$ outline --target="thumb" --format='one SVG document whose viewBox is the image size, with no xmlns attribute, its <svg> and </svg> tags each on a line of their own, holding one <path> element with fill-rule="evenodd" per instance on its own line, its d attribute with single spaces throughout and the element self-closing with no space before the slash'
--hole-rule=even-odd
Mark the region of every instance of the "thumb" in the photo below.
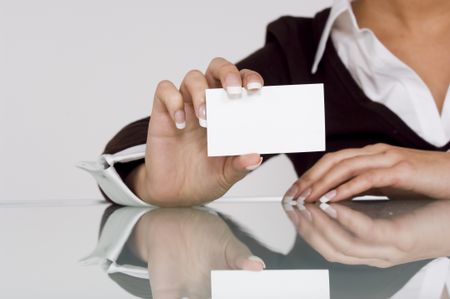
<svg viewBox="0 0 450 299">
<path fill-rule="evenodd" d="M 223 172 L 224 177 L 229 184 L 232 185 L 246 176 L 249 172 L 254 170 L 258 168 L 262 163 L 263 159 L 259 154 L 248 154 L 246 155 L 228 157 L 227 161 L 225 164 Z"/>
<path fill-rule="evenodd" d="M 232 269 L 236 269 L 254 271 L 261 271 L 266 268 L 264 261 L 260 258 L 253 255 L 246 245 L 245 245 L 240 241 L 234 237 L 226 248 L 225 256 L 228 266 Z"/>
</svg>

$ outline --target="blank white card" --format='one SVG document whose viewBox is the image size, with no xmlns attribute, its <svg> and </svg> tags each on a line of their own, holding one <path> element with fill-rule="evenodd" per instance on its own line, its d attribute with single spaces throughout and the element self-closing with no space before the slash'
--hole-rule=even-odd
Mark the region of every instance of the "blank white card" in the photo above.
<svg viewBox="0 0 450 299">
<path fill-rule="evenodd" d="M 234 270 L 226 270 L 224 271 L 211 271 L 211 277 L 212 299 L 296 299 L 300 298 L 315 299 L 330 299 L 329 274 L 328 270 L 266 270 L 257 272 Z"/>
<path fill-rule="evenodd" d="M 208 156 L 227 156 L 254 153 L 262 154 L 321 151 L 325 151 L 325 120 L 323 84 L 304 84 L 300 85 L 268 86 L 258 91 L 248 91 L 243 88 L 241 96 L 229 96 L 224 89 L 206 89 L 206 96 Z"/>
</svg>

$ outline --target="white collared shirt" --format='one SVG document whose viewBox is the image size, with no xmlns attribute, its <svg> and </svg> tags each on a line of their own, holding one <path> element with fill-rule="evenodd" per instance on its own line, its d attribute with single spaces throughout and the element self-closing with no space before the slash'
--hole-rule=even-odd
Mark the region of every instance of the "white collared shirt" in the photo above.
<svg viewBox="0 0 450 299">
<path fill-rule="evenodd" d="M 443 108 L 440 114 L 429 89 L 417 73 L 393 54 L 381 43 L 370 29 L 364 28 L 359 28 L 349 0 L 335 0 L 320 40 L 312 70 L 315 74 L 322 58 L 327 41 L 331 34 L 332 41 L 340 58 L 354 79 L 364 92 L 367 97 L 373 101 L 383 104 L 392 111 L 423 139 L 436 146 L 443 146 L 450 141 L 450 84 L 447 92 Z"/>
</svg>

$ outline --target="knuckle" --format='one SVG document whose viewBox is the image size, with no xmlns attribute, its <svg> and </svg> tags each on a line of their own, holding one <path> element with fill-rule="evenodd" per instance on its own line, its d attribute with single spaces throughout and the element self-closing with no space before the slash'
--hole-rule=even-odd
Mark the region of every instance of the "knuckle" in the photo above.
<svg viewBox="0 0 450 299">
<path fill-rule="evenodd" d="M 318 163 L 333 164 L 335 164 L 335 162 L 339 161 L 340 157 L 345 157 L 347 152 L 350 151 L 347 149 L 345 150 L 344 150 L 333 152 L 328 152 L 324 154 L 321 158 Z"/>
<path fill-rule="evenodd" d="M 377 143 L 375 144 L 367 146 L 374 150 L 381 150 L 379 151 L 387 150 L 389 147 L 390 146 L 384 143 Z"/>
<path fill-rule="evenodd" d="M 218 187 L 222 190 L 228 190 L 229 188 L 233 183 L 231 178 L 230 178 L 225 174 L 221 176 L 220 175 L 217 181 L 218 185 Z"/>
<path fill-rule="evenodd" d="M 375 149 L 377 145 L 375 144 L 371 144 L 364 146 L 363 149 L 366 150 L 370 151 Z"/>
<path fill-rule="evenodd" d="M 335 254 L 330 253 L 326 252 L 321 255 L 326 259 L 324 260 L 326 260 L 331 263 L 335 263 L 339 261 L 338 260 Z"/>
<path fill-rule="evenodd" d="M 172 87 L 173 85 L 171 81 L 167 80 L 161 80 L 157 85 L 157 90 L 159 91 L 163 91 L 167 89 Z"/>
<path fill-rule="evenodd" d="M 307 187 L 307 183 L 304 181 L 299 179 L 298 181 L 293 184 L 297 187 L 298 190 L 302 190 Z"/>
<path fill-rule="evenodd" d="M 220 56 L 217 56 L 212 59 L 210 64 L 214 63 L 218 63 L 218 62 L 222 63 L 227 60 L 225 58 Z"/>
<path fill-rule="evenodd" d="M 260 79 L 262 79 L 262 77 L 258 72 L 248 69 L 243 69 L 240 71 L 244 76 L 248 77 L 252 77 Z"/>
<path fill-rule="evenodd" d="M 324 154 L 320 160 L 329 161 L 327 160 L 332 160 L 333 158 L 336 154 L 331 152 L 328 152 Z"/>
<path fill-rule="evenodd" d="M 349 158 L 347 158 L 338 163 L 335 167 L 339 167 L 339 168 L 344 170 L 344 174 L 348 175 L 352 177 L 356 175 L 357 174 L 357 170 L 355 167 L 355 159 Z"/>
<path fill-rule="evenodd" d="M 324 186 L 328 186 L 330 182 L 330 179 L 325 176 L 317 180 L 311 185 L 311 189 L 314 190 L 314 193 L 319 192 L 320 192 L 326 187 Z"/>
<path fill-rule="evenodd" d="M 386 149 L 383 154 L 388 157 L 394 160 L 398 160 L 401 159 L 402 156 L 400 151 L 398 149 L 394 148 L 388 148 L 390 149 Z"/>
<path fill-rule="evenodd" d="M 235 65 L 234 65 L 230 63 L 226 63 L 228 64 L 224 64 L 221 68 L 221 71 L 223 75 L 228 75 L 226 74 L 232 73 L 239 76 L 240 78 L 240 74 Z"/>
<path fill-rule="evenodd" d="M 185 76 L 186 80 L 188 78 L 193 78 L 204 77 L 203 72 L 201 72 L 201 71 L 197 69 L 193 69 L 193 70 L 188 71 Z"/>
<path fill-rule="evenodd" d="M 304 175 L 299 179 L 298 183 L 301 185 L 308 185 L 314 180 L 312 175 L 309 173 L 308 173 Z"/>
<path fill-rule="evenodd" d="M 382 268 L 385 269 L 390 267 L 394 265 L 393 264 L 391 261 L 387 260 L 381 260 L 374 262 L 370 265 L 378 268 Z"/>
<path fill-rule="evenodd" d="M 213 58 L 210 62 L 208 66 L 208 69 L 210 69 L 217 66 L 222 64 L 226 61 L 223 57 L 217 56 Z"/>
</svg>

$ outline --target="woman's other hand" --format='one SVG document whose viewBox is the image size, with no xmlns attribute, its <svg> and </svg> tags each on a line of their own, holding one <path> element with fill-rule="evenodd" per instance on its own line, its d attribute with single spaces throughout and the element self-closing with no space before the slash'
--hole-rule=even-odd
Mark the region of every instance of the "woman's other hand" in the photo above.
<svg viewBox="0 0 450 299">
<path fill-rule="evenodd" d="M 439 199 L 450 199 L 450 153 L 417 150 L 392 146 L 384 144 L 376 144 L 361 148 L 347 149 L 324 155 L 314 166 L 303 174 L 294 184 L 286 194 L 285 201 L 296 199 L 300 201 L 311 202 L 318 200 L 322 202 L 335 202 L 369 192 L 387 195 L 399 193 L 418 194 Z"/>
</svg>

